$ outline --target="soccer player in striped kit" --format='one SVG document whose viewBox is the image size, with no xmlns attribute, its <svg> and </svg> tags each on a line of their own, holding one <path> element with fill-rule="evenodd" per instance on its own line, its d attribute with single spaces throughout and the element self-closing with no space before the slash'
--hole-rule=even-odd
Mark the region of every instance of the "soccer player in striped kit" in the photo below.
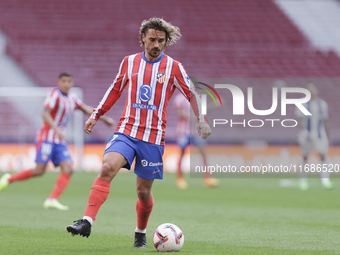
<svg viewBox="0 0 340 255">
<path fill-rule="evenodd" d="M 191 131 L 191 127 L 190 122 L 191 122 L 190 109 L 190 104 L 181 94 L 177 94 L 174 99 L 174 104 L 179 118 L 177 123 L 176 134 L 177 139 L 176 142 L 181 150 L 179 160 L 177 166 L 177 171 L 176 186 L 181 189 L 187 189 L 188 185 L 184 177 L 181 167 L 182 161 L 186 148 L 190 145 L 196 146 L 202 156 L 203 161 L 205 166 L 207 166 L 207 154 L 205 148 L 207 144 L 206 140 L 201 139 L 200 137 L 195 134 L 195 132 Z M 208 188 L 213 187 L 217 187 L 220 183 L 218 179 L 212 178 L 210 172 L 205 172 L 204 175 L 204 186 Z"/>
<path fill-rule="evenodd" d="M 329 139 L 328 116 L 328 106 L 326 102 L 318 97 L 318 92 L 316 86 L 312 83 L 308 83 L 307 88 L 311 94 L 311 100 L 304 105 L 312 115 L 308 116 L 304 115 L 298 108 L 295 113 L 299 119 L 300 131 L 298 136 L 298 140 L 303 156 L 303 166 L 307 163 L 308 156 L 313 149 L 315 149 L 319 155 L 321 160 L 322 164 L 325 164 L 325 157 L 328 151 L 329 147 Z M 322 186 L 326 189 L 333 189 L 333 184 L 330 180 L 330 176 L 329 172 L 325 171 L 320 171 Z M 300 177 L 299 188 L 302 190 L 307 190 L 309 187 L 307 180 L 307 174 L 303 169 L 300 173 Z"/>
<path fill-rule="evenodd" d="M 58 202 L 59 197 L 67 187 L 73 170 L 71 155 L 66 140 L 66 136 L 65 129 L 75 109 L 79 109 L 85 113 L 91 116 L 93 108 L 83 103 L 75 94 L 70 91 L 74 83 L 72 75 L 68 73 L 60 73 L 58 81 L 58 88 L 53 89 L 47 96 L 44 103 L 44 107 L 42 116 L 44 121 L 43 125 L 37 133 L 35 138 L 36 150 L 36 168 L 25 170 L 12 175 L 6 174 L 0 179 L 0 191 L 4 190 L 12 182 L 26 180 L 30 178 L 40 176 L 45 173 L 47 165 L 50 159 L 55 166 L 60 166 L 61 172 L 49 197 L 42 206 L 47 209 L 50 208 L 62 210 L 69 210 L 68 206 L 63 205 Z M 103 116 L 102 119 L 108 126 L 113 126 L 115 122 L 110 117 Z"/>
<path fill-rule="evenodd" d="M 102 100 L 89 119 L 85 124 L 85 133 L 91 133 L 99 117 L 106 113 L 119 98 L 125 88 L 127 92 L 127 97 L 124 109 L 115 132 L 108 142 L 103 158 L 103 164 L 99 174 L 93 184 L 83 219 L 79 220 L 73 225 L 67 226 L 67 231 L 75 235 L 90 236 L 91 228 L 100 207 L 105 201 L 109 193 L 111 181 L 122 167 L 129 169 L 136 158 L 134 171 L 137 176 L 137 202 L 136 206 L 137 216 L 137 226 L 135 230 L 135 237 L 134 248 L 146 247 L 146 229 L 149 217 L 153 208 L 154 200 L 151 190 L 154 179 L 163 179 L 163 163 L 162 159 L 167 118 L 167 107 L 170 99 L 177 88 L 190 103 L 197 117 L 197 132 L 204 140 L 210 135 L 211 131 L 206 119 L 202 114 L 200 98 L 181 63 L 164 54 L 163 51 L 165 47 L 174 44 L 181 36 L 179 28 L 159 18 L 152 18 L 142 22 L 139 33 L 141 45 L 145 48 L 144 52 L 126 56 L 121 63 L 117 76 L 105 94 Z"/>
</svg>

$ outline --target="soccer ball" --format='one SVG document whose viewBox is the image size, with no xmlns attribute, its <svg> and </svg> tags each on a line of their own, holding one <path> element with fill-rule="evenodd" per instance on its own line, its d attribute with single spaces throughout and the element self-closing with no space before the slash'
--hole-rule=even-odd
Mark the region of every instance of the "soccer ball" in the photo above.
<svg viewBox="0 0 340 255">
<path fill-rule="evenodd" d="M 153 235 L 153 241 L 155 248 L 159 251 L 164 252 L 168 252 L 179 251 L 182 247 L 184 243 L 184 236 L 181 230 L 176 225 L 169 223 L 164 223 L 156 228 Z"/>
</svg>

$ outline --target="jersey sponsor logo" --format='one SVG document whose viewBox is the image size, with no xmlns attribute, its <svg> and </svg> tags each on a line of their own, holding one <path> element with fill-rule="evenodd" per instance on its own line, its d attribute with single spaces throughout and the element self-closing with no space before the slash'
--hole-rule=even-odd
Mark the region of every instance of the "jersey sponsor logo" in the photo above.
<svg viewBox="0 0 340 255">
<path fill-rule="evenodd" d="M 151 162 L 150 161 L 149 166 L 160 166 L 164 164 L 162 162 L 158 162 L 154 163 L 155 162 Z"/>
<path fill-rule="evenodd" d="M 140 161 L 142 162 L 141 163 L 143 167 L 147 166 L 148 165 L 148 161 L 144 159 Z"/>
<path fill-rule="evenodd" d="M 142 162 L 141 163 L 143 167 L 150 166 L 158 166 L 163 165 L 163 162 L 148 162 L 148 161 L 144 159 L 140 161 Z"/>
<path fill-rule="evenodd" d="M 134 108 L 144 109 L 151 110 L 157 110 L 157 106 L 155 105 L 142 104 L 138 103 L 133 103 L 132 106 Z"/>
<path fill-rule="evenodd" d="M 142 102 L 147 102 L 151 99 L 152 89 L 150 85 L 146 84 L 145 84 L 141 86 L 140 91 L 140 98 Z"/>
<path fill-rule="evenodd" d="M 157 81 L 160 83 L 164 83 L 166 79 L 166 75 L 163 73 L 158 73 L 157 76 Z"/>
</svg>

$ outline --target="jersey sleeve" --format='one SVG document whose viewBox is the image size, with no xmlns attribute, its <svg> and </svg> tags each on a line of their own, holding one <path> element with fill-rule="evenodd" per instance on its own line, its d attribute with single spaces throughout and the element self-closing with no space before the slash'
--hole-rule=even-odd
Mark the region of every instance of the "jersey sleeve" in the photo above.
<svg viewBox="0 0 340 255">
<path fill-rule="evenodd" d="M 328 104 L 326 103 L 327 102 L 322 100 L 322 106 L 321 104 L 323 115 L 323 120 L 328 120 L 329 116 L 328 109 Z"/>
<path fill-rule="evenodd" d="M 44 105 L 44 108 L 49 108 L 47 109 L 53 110 L 56 106 L 59 98 L 59 94 L 57 90 L 58 89 L 53 89 L 52 91 L 47 94 L 49 95 L 47 95 L 43 105 Z"/>
<path fill-rule="evenodd" d="M 178 63 L 174 65 L 174 83 L 175 85 L 190 103 L 193 111 L 197 118 L 197 122 L 208 122 L 207 117 L 202 114 L 201 103 L 201 98 L 194 85 L 190 79 L 181 63 Z"/>
<path fill-rule="evenodd" d="M 84 104 L 80 98 L 79 100 L 79 97 L 75 94 L 73 92 L 73 99 L 75 103 L 75 109 L 80 109 L 83 105 Z"/>
<path fill-rule="evenodd" d="M 98 120 L 100 116 L 104 115 L 114 104 L 120 97 L 128 81 L 127 74 L 128 57 L 125 57 L 121 63 L 120 66 L 118 73 L 116 77 L 111 85 L 106 92 L 104 96 L 97 107 L 98 108 L 95 108 L 91 116 L 92 119 Z"/>
</svg>

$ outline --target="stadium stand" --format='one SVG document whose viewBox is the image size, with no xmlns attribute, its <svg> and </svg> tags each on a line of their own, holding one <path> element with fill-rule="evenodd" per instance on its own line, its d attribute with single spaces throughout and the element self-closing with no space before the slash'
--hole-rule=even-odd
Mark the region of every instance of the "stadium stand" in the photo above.
<svg viewBox="0 0 340 255">
<path fill-rule="evenodd" d="M 322 52 L 314 49 L 299 30 L 272 0 L 242 0 L 184 1 L 176 0 L 155 5 L 153 1 L 130 1 L 128 5 L 124 0 L 113 1 L 105 0 L 94 1 L 86 0 L 64 0 L 56 1 L 30 0 L 0 1 L 0 29 L 9 37 L 7 51 L 34 79 L 41 86 L 54 86 L 58 74 L 65 69 L 74 75 L 77 86 L 84 89 L 84 101 L 95 107 L 116 74 L 120 62 L 125 55 L 141 51 L 138 45 L 138 30 L 141 21 L 153 16 L 160 16 L 180 27 L 183 37 L 176 45 L 166 49 L 166 53 L 182 62 L 189 74 L 197 78 L 274 78 L 280 77 L 287 78 L 320 77 L 338 77 L 340 73 L 340 59 L 334 51 Z M 292 142 L 295 138 L 290 134 L 278 137 L 274 131 L 264 128 L 255 133 L 257 138 L 265 138 L 271 142 Z M 174 139 L 176 119 L 175 111 L 169 106 L 168 133 L 168 140 Z M 271 100 L 267 100 L 254 88 L 254 102 L 263 102 L 264 107 L 270 107 Z M 233 136 L 238 138 L 229 142 L 242 142 L 246 139 L 254 139 L 254 132 L 249 132 L 244 136 Z M 118 119 L 125 100 L 120 100 L 115 108 L 120 110 L 111 112 L 111 116 Z M 98 132 L 93 137 L 98 140 L 106 140 L 108 137 L 106 132 Z M 331 80 L 325 82 L 325 86 L 334 86 Z M 336 121 L 331 121 L 331 128 L 335 126 Z M 331 107 L 335 107 L 335 101 L 329 103 Z M 237 133 L 237 129 L 227 131 Z M 239 85 L 245 91 L 246 86 Z M 332 93 L 325 90 L 321 93 Z M 295 85 L 287 83 L 288 87 Z M 215 118 L 213 113 L 209 118 Z M 273 86 L 268 84 L 268 89 Z M 257 88 L 262 86 L 258 83 Z"/>
<path fill-rule="evenodd" d="M 15 114 L 11 114 L 0 111 L 0 117 L 5 127 L 0 134 L 0 141 L 5 142 L 9 142 L 24 143 L 30 141 L 35 135 L 36 130 L 31 129 L 27 133 L 27 126 L 31 121 L 28 119 L 18 111 L 13 110 L 12 103 L 0 99 L 0 108 L 7 109 L 12 112 L 15 112 Z"/>
</svg>

